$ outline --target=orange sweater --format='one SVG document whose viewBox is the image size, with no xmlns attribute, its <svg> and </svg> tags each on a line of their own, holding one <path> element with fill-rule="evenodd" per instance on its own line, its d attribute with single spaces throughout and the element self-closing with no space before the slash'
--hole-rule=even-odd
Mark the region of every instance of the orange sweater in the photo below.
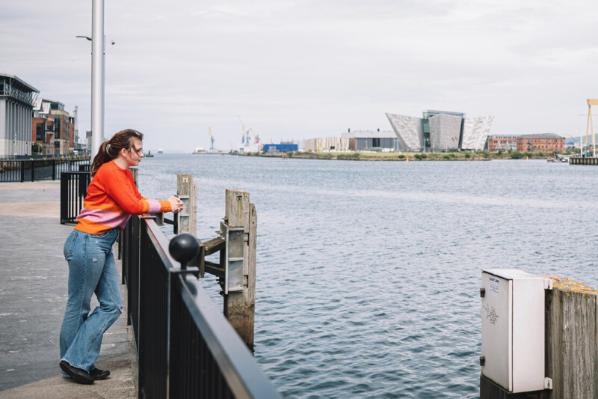
<svg viewBox="0 0 598 399">
<path fill-rule="evenodd" d="M 91 234 L 101 234 L 116 227 L 123 229 L 131 214 L 137 214 L 163 212 L 172 212 L 171 203 L 167 200 L 155 200 L 143 198 L 135 186 L 131 171 L 121 169 L 114 161 L 110 161 L 100 167 L 89 184 L 83 208 L 77 219 L 76 230 Z"/>
</svg>

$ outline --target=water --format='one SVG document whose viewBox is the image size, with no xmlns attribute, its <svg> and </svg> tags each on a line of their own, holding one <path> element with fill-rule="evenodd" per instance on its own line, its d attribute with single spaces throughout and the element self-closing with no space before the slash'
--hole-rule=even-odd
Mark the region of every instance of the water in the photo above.
<svg viewBox="0 0 598 399">
<path fill-rule="evenodd" d="M 164 155 L 143 161 L 140 174 L 141 191 L 148 197 L 166 197 L 176 192 L 176 173 L 192 173 L 199 185 L 199 237 L 213 237 L 224 211 L 224 188 L 240 188 L 249 192 L 258 212 L 256 319 L 255 326 L 256 358 L 285 398 L 477 398 L 479 387 L 480 310 L 479 289 L 480 269 L 487 267 L 514 267 L 535 273 L 567 276 L 597 287 L 596 256 L 598 205 L 595 199 L 598 182 L 598 168 L 533 161 L 452 162 L 371 162 L 327 161 L 205 155 Z M 206 279 L 215 300 L 220 300 L 213 279 Z"/>
</svg>

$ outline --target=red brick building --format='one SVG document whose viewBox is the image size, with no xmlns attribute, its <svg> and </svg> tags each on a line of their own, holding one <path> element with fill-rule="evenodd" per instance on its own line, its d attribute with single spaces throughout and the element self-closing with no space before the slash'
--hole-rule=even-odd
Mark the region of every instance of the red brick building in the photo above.
<svg viewBox="0 0 598 399">
<path fill-rule="evenodd" d="M 34 116 L 32 120 L 32 135 L 33 143 L 37 145 L 43 155 L 67 155 L 73 152 L 75 145 L 75 119 L 68 114 L 64 109 L 64 105 L 60 102 L 44 99 L 34 110 Z"/>
<path fill-rule="evenodd" d="M 539 152 L 559 152 L 564 150 L 565 146 L 565 138 L 553 133 L 542 133 L 544 134 L 512 135 L 489 135 L 487 141 L 487 146 L 488 151 L 500 151 Z"/>
<path fill-rule="evenodd" d="M 517 146 L 518 136 L 489 135 L 487 139 L 487 150 L 493 152 L 501 150 L 504 151 L 517 151 Z"/>
<path fill-rule="evenodd" d="M 565 138 L 555 134 L 547 133 L 543 134 L 533 134 L 520 136 L 518 140 L 518 151 L 523 152 L 527 151 L 530 152 L 534 151 L 551 152 L 556 151 L 558 152 L 563 150 L 565 146 Z"/>
</svg>

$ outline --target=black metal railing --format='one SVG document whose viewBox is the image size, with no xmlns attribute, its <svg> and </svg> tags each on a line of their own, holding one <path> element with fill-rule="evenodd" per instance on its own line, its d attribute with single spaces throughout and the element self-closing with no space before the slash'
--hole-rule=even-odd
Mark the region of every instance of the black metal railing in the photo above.
<svg viewBox="0 0 598 399">
<path fill-rule="evenodd" d="M 89 165 L 89 157 L 78 157 L 76 158 L 42 158 L 20 159 L 0 159 L 0 182 L 19 182 L 45 180 L 58 180 L 63 172 L 80 170 L 83 165 Z"/>
<path fill-rule="evenodd" d="M 75 223 L 77 217 L 82 209 L 84 200 L 91 177 L 89 172 L 71 171 L 61 173 L 60 180 L 60 224 L 71 223 Z"/>
<path fill-rule="evenodd" d="M 122 235 L 122 266 L 128 294 L 128 320 L 133 326 L 138 358 L 138 390 L 140 398 L 247 398 L 264 399 L 280 397 L 243 342 L 207 294 L 196 276 L 198 268 L 180 268 L 168 252 L 169 242 L 153 218 L 133 216 Z"/>
</svg>

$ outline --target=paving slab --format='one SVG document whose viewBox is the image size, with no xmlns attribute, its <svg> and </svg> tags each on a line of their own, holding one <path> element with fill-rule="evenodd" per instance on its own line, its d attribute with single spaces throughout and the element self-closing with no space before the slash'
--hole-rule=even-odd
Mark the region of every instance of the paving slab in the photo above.
<svg viewBox="0 0 598 399">
<path fill-rule="evenodd" d="M 17 183 L 0 183 L 0 216 L 4 227 L 0 231 L 0 398 L 76 398 L 80 397 L 101 398 L 119 398 L 136 397 L 134 378 L 134 354 L 124 312 L 122 316 L 105 334 L 98 366 L 112 370 L 112 378 L 105 381 L 98 381 L 91 386 L 82 386 L 62 377 L 58 364 L 58 336 L 67 296 L 68 267 L 63 255 L 63 243 L 73 227 L 59 224 L 59 181 L 51 182 Z"/>
</svg>

